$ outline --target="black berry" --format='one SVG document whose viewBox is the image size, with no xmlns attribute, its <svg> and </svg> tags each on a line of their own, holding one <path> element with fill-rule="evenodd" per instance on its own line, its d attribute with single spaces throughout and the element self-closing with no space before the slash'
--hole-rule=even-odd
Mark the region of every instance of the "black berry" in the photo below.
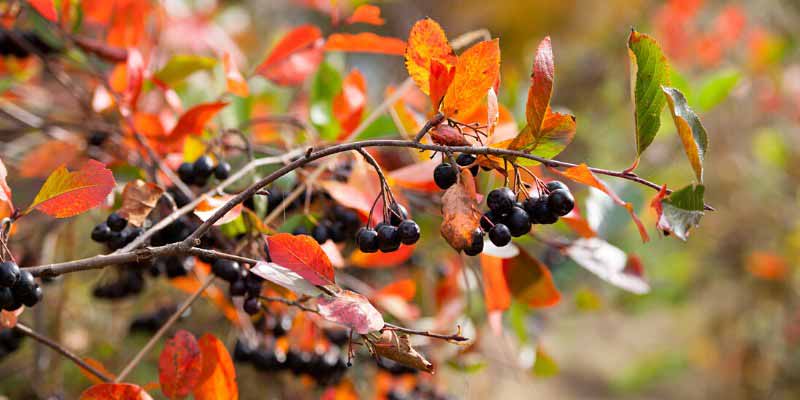
<svg viewBox="0 0 800 400">
<path fill-rule="evenodd" d="M 379 250 L 382 252 L 392 252 L 398 249 L 401 243 L 399 232 L 397 227 L 388 224 L 384 224 L 377 228 L 377 234 L 379 246 Z"/>
<path fill-rule="evenodd" d="M 193 165 L 187 162 L 181 163 L 177 171 L 177 173 L 181 181 L 187 184 L 193 184 L 194 180 L 194 176 Z"/>
<path fill-rule="evenodd" d="M 553 224 L 558 220 L 558 216 L 553 213 L 549 208 L 548 203 L 548 196 L 543 196 L 536 200 L 530 208 L 532 212 L 529 216 L 532 222 L 539 224 Z"/>
<path fill-rule="evenodd" d="M 15 299 L 11 288 L 5 287 L 0 287 L 0 309 L 10 311 L 15 310 L 11 308 L 15 303 Z"/>
<path fill-rule="evenodd" d="M 241 275 L 240 266 L 238 262 L 230 260 L 224 259 L 215 259 L 211 266 L 212 273 L 226 281 L 230 282 L 234 282 L 240 279 Z"/>
<path fill-rule="evenodd" d="M 229 293 L 231 297 L 242 296 L 246 293 L 247 290 L 244 279 L 238 279 L 230 283 L 229 289 Z"/>
<path fill-rule="evenodd" d="M 250 315 L 257 314 L 260 310 L 260 300 L 256 297 L 249 297 L 245 299 L 243 306 L 244 311 Z"/>
<path fill-rule="evenodd" d="M 518 237 L 527 234 L 531 228 L 531 224 L 529 216 L 522 208 L 514 206 L 504 219 L 504 222 L 513 237 Z"/>
<path fill-rule="evenodd" d="M 106 140 L 108 136 L 109 135 L 105 132 L 101 131 L 92 131 L 88 139 L 88 144 L 92 146 L 102 146 L 103 144 Z"/>
<path fill-rule="evenodd" d="M 17 264 L 11 261 L 6 261 L 1 263 L 0 264 L 0 287 L 12 287 L 16 283 L 20 276 L 21 272 Z"/>
<path fill-rule="evenodd" d="M 398 228 L 400 239 L 403 244 L 410 245 L 415 243 L 419 240 L 420 236 L 420 229 L 417 223 L 412 220 L 408 219 L 403 221 L 399 224 Z"/>
<path fill-rule="evenodd" d="M 227 179 L 230 175 L 231 167 L 229 163 L 222 161 L 217 164 L 214 170 L 214 175 L 216 179 L 221 180 Z"/>
<path fill-rule="evenodd" d="M 457 172 L 451 164 L 447 163 L 442 163 L 435 168 L 434 173 L 434 180 L 437 186 L 442 189 L 445 190 L 452 186 L 457 180 Z"/>
<path fill-rule="evenodd" d="M 507 226 L 503 224 L 496 224 L 488 233 L 489 238 L 494 245 L 498 247 L 502 247 L 508 244 L 511 240 L 511 232 Z"/>
<path fill-rule="evenodd" d="M 572 195 L 568 190 L 558 189 L 557 190 L 551 191 L 548 197 L 548 207 L 551 211 L 553 213 L 558 216 L 563 216 L 569 213 L 574 207 L 574 199 Z"/>
<path fill-rule="evenodd" d="M 465 167 L 471 165 L 470 171 L 473 176 L 477 176 L 479 170 L 479 166 L 475 163 L 476 157 L 471 154 L 461 153 L 456 159 L 456 163 L 460 166 Z"/>
<path fill-rule="evenodd" d="M 193 164 L 193 174 L 196 181 L 203 180 L 207 179 L 212 173 L 214 169 L 214 165 L 213 161 L 209 155 L 203 155 L 196 160 Z"/>
<path fill-rule="evenodd" d="M 553 191 L 561 189 L 564 190 L 569 191 L 569 189 L 563 182 L 554 180 L 547 183 L 546 186 L 549 192 L 553 192 Z"/>
<path fill-rule="evenodd" d="M 106 222 L 111 231 L 119 232 L 123 230 L 127 225 L 128 221 L 117 213 L 116 212 L 109 214 Z"/>
<path fill-rule="evenodd" d="M 389 219 L 390 224 L 394 226 L 398 226 L 401 222 L 409 218 L 408 212 L 407 212 L 406 208 L 398 203 L 392 203 L 389 208 L 390 220 Z"/>
<path fill-rule="evenodd" d="M 100 223 L 94 227 L 91 233 L 91 239 L 96 242 L 101 243 L 107 242 L 111 237 L 112 231 L 106 223 Z"/>
<path fill-rule="evenodd" d="M 483 233 L 480 229 L 476 229 L 472 234 L 470 245 L 464 249 L 464 253 L 469 256 L 475 256 L 479 254 L 483 251 L 484 244 Z"/>
<path fill-rule="evenodd" d="M 366 253 L 372 253 L 377 252 L 379 248 L 379 244 L 378 235 L 376 231 L 372 229 L 366 228 L 361 228 L 358 232 L 356 238 L 356 242 L 358 246 L 360 251 Z"/>
<path fill-rule="evenodd" d="M 512 190 L 506 187 L 502 187 L 490 191 L 487 197 L 487 205 L 491 211 L 502 214 L 509 212 L 515 204 L 516 200 L 516 195 Z"/>
<path fill-rule="evenodd" d="M 328 228 L 324 224 L 320 223 L 313 228 L 311 235 L 319 244 L 322 244 L 328 240 L 329 238 Z"/>
<path fill-rule="evenodd" d="M 27 307 L 32 307 L 36 305 L 43 297 L 43 291 L 39 284 L 35 284 L 29 291 L 25 291 L 21 293 L 18 299 Z"/>
<path fill-rule="evenodd" d="M 29 271 L 21 270 L 18 280 L 12 288 L 12 290 L 14 297 L 17 301 L 22 302 L 32 297 L 36 296 L 35 292 L 38 285 L 36 283 L 33 276 Z"/>
</svg>

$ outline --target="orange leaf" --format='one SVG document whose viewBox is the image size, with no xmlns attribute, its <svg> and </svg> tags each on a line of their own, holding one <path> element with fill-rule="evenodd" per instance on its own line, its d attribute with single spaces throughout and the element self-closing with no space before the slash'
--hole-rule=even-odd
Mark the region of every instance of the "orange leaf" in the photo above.
<svg viewBox="0 0 800 400">
<path fill-rule="evenodd" d="M 440 190 L 433 179 L 433 170 L 440 164 L 439 160 L 432 159 L 423 161 L 412 163 L 404 167 L 391 171 L 387 177 L 391 184 L 404 188 L 434 193 Z"/>
<path fill-rule="evenodd" d="M 5 165 L 0 158 L 0 219 L 8 217 L 12 214 L 14 208 L 12 200 L 12 193 L 10 188 L 7 183 L 6 179 L 8 174 Z"/>
<path fill-rule="evenodd" d="M 276 45 L 265 60 L 257 69 L 257 73 L 280 85 L 291 86 L 300 84 L 317 69 L 323 58 L 322 48 L 324 41 L 318 28 L 312 25 L 303 25 L 287 33 Z"/>
<path fill-rule="evenodd" d="M 508 288 L 515 299 L 524 303 L 533 308 L 548 307 L 557 304 L 560 300 L 561 296 L 553 281 L 552 276 L 548 267 L 522 249 L 520 249 L 520 253 L 515 257 L 503 260 L 503 269 Z"/>
<path fill-rule="evenodd" d="M 396 296 L 402 298 L 403 300 L 412 301 L 416 293 L 416 284 L 414 280 L 410 279 L 402 279 L 385 286 L 374 293 L 373 292 L 373 297 L 384 296 Z"/>
<path fill-rule="evenodd" d="M 4 310 L 0 311 L 0 327 L 5 328 L 12 328 L 17 325 L 18 318 L 24 311 L 26 307 L 22 306 L 12 311 Z"/>
<path fill-rule="evenodd" d="M 356 8 L 351 16 L 346 19 L 347 24 L 363 23 L 378 26 L 384 25 L 385 21 L 380 15 L 380 8 L 374 5 L 364 4 Z"/>
<path fill-rule="evenodd" d="M 597 234 L 591 227 L 588 222 L 579 212 L 578 208 L 576 206 L 570 213 L 560 218 L 565 222 L 573 231 L 579 235 L 584 238 L 588 238 L 595 237 Z"/>
<path fill-rule="evenodd" d="M 757 251 L 752 253 L 748 256 L 746 265 L 748 270 L 754 277 L 766 280 L 780 281 L 785 279 L 789 272 L 789 268 L 786 262 L 782 257 L 770 253 L 759 251 Z"/>
<path fill-rule="evenodd" d="M 112 373 L 99 361 L 95 359 L 86 357 L 83 360 L 85 363 L 93 367 L 100 372 L 111 378 L 117 377 Z M 84 368 L 79 368 L 81 373 L 94 384 L 100 384 L 104 381 Z"/>
<path fill-rule="evenodd" d="M 202 195 L 200 203 L 195 207 L 194 214 L 203 221 L 210 219 L 215 214 L 217 210 L 224 206 L 234 195 L 207 196 L 206 194 Z M 221 218 L 214 223 L 215 226 L 226 224 L 238 218 L 241 214 L 243 206 L 240 202 L 230 210 Z"/>
<path fill-rule="evenodd" d="M 112 23 L 107 35 L 107 41 L 110 45 L 125 48 L 130 48 L 139 46 L 145 38 L 145 28 L 151 8 L 151 2 L 147 1 L 116 1 L 115 7 L 113 12 Z"/>
<path fill-rule="evenodd" d="M 52 22 L 57 22 L 58 18 L 56 10 L 54 5 L 53 0 L 28 0 L 28 3 L 43 17 L 48 20 Z"/>
<path fill-rule="evenodd" d="M 266 237 L 270 257 L 272 262 L 295 272 L 314 285 L 330 285 L 334 283 L 334 271 L 330 261 L 325 253 L 316 241 L 308 235 L 294 235 L 282 233 Z"/>
<path fill-rule="evenodd" d="M 511 305 L 511 295 L 503 271 L 503 259 L 485 254 L 481 254 L 480 258 L 483 278 L 484 300 L 488 311 L 504 311 Z"/>
<path fill-rule="evenodd" d="M 152 400 L 152 397 L 148 394 L 140 387 L 136 385 L 127 383 L 101 383 L 90 387 L 81 393 L 79 400 Z"/>
<path fill-rule="evenodd" d="M 375 53 L 393 55 L 403 55 L 405 51 L 406 45 L 404 41 L 398 38 L 381 36 L 370 32 L 364 32 L 355 34 L 334 33 L 329 36 L 324 48 L 327 51 L 359 52 L 370 53 Z"/>
<path fill-rule="evenodd" d="M 442 64 L 439 60 L 434 59 L 430 61 L 430 77 L 429 90 L 431 102 L 435 110 L 438 109 L 441 102 L 453 80 L 455 72 L 455 68 L 451 65 Z"/>
<path fill-rule="evenodd" d="M 442 235 L 455 250 L 460 251 L 470 246 L 472 242 L 473 232 L 480 228 L 479 222 L 481 214 L 477 207 L 476 192 L 474 180 L 469 170 L 465 169 L 461 171 L 461 181 L 448 189 L 442 197 L 442 206 L 443 220 L 440 231 Z"/>
<path fill-rule="evenodd" d="M 423 93 L 430 95 L 431 81 L 430 77 L 432 60 L 436 60 L 442 65 L 450 68 L 456 65 L 457 59 L 447 40 L 446 36 L 440 25 L 430 18 L 426 18 L 415 23 L 409 34 L 408 43 L 405 52 L 405 63 L 409 74 Z"/>
<path fill-rule="evenodd" d="M 617 194 L 612 191 L 606 184 L 595 176 L 589 169 L 587 165 L 582 163 L 580 165 L 566 169 L 562 172 L 554 169 L 550 169 L 557 173 L 566 177 L 576 182 L 591 186 L 602 191 L 606 194 L 617 204 L 625 208 L 631 216 L 638 229 L 643 242 L 649 241 L 649 237 L 644 226 L 635 213 L 633 209 L 633 205 L 620 199 Z"/>
<path fill-rule="evenodd" d="M 226 84 L 228 92 L 241 97 L 247 97 L 249 94 L 249 89 L 246 81 L 243 77 L 232 59 L 230 53 L 226 52 L 222 56 L 224 70 L 226 78 Z"/>
<path fill-rule="evenodd" d="M 145 182 L 139 179 L 128 182 L 123 190 L 121 198 L 122 202 L 121 206 L 116 212 L 126 218 L 131 225 L 141 227 L 149 213 L 156 205 L 161 196 L 165 190 L 153 183 Z"/>
<path fill-rule="evenodd" d="M 196 387 L 193 394 L 195 400 L 206 400 L 219 399 L 238 400 L 238 386 L 236 380 L 236 374 L 232 360 L 224 344 L 218 338 L 211 334 L 205 334 L 199 339 L 198 344 L 201 352 L 202 364 L 202 370 L 200 382 Z"/>
<path fill-rule="evenodd" d="M 393 267 L 405 263 L 412 255 L 416 245 L 401 245 L 398 250 L 390 253 L 365 253 L 361 252 L 357 249 L 352 252 L 350 256 L 349 263 L 356 267 L 367 268 L 384 268 Z"/>
<path fill-rule="evenodd" d="M 353 69 L 342 82 L 342 91 L 334 97 L 332 106 L 334 116 L 339 123 L 342 129 L 338 139 L 345 139 L 360 123 L 366 102 L 366 82 L 364 77 L 358 69 Z"/>
<path fill-rule="evenodd" d="M 223 108 L 229 103 L 224 102 L 216 102 L 212 103 L 206 103 L 198 105 L 188 110 L 181 116 L 176 125 L 172 130 L 169 136 L 174 140 L 185 137 L 187 135 L 200 135 L 204 127 L 208 122 L 212 118 Z"/>
<path fill-rule="evenodd" d="M 29 151 L 22 160 L 19 165 L 20 176 L 28 178 L 41 178 L 46 177 L 57 168 L 62 165 L 73 165 L 81 156 L 82 151 L 75 143 L 59 140 L 49 140 Z"/>
<path fill-rule="evenodd" d="M 374 197 L 370 198 L 370 195 L 361 191 L 349 184 L 337 181 L 328 180 L 319 182 L 326 192 L 331 195 L 336 202 L 346 207 L 356 210 L 366 218 L 374 200 Z"/>
<path fill-rule="evenodd" d="M 189 331 L 179 330 L 173 337 L 167 341 L 159 357 L 159 380 L 162 393 L 170 399 L 186 397 L 190 394 L 200 381 L 203 363 L 201 352 L 196 339 Z"/>
<path fill-rule="evenodd" d="M 493 87 L 499 78 L 500 54 L 499 39 L 477 43 L 458 57 L 453 80 L 446 93 L 443 104 L 443 113 L 450 118 L 457 118 L 468 115 L 480 106 L 489 88 Z"/>
<path fill-rule="evenodd" d="M 531 80 L 531 85 L 529 89 L 526 108 L 526 115 L 528 124 L 534 133 L 538 133 L 544 120 L 549 107 L 552 92 L 554 77 L 554 68 L 553 55 L 550 38 L 548 35 L 541 42 L 537 50 L 532 69 Z"/>
<path fill-rule="evenodd" d="M 62 165 L 50 175 L 43 185 L 33 202 L 24 213 L 27 213 L 35 209 L 57 218 L 65 218 L 80 214 L 100 204 L 113 189 L 116 184 L 112 172 L 99 162 L 94 160 L 89 160 L 81 169 L 75 172 L 69 172 L 66 167 Z"/>
<path fill-rule="evenodd" d="M 137 49 L 133 48 L 128 51 L 128 57 L 126 67 L 127 85 L 123 95 L 124 103 L 129 110 L 135 110 L 137 105 L 138 98 L 141 92 L 143 82 L 145 65 L 141 54 Z"/>
</svg>

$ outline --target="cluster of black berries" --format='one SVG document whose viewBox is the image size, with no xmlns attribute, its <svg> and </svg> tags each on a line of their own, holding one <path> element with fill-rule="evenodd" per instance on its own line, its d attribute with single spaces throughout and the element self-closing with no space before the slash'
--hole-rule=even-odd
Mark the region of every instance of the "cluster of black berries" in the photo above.
<svg viewBox="0 0 800 400">
<path fill-rule="evenodd" d="M 439 188 L 446 190 L 456 183 L 459 172 L 451 163 L 443 162 L 434 169 L 434 181 Z M 477 176 L 479 169 L 475 155 L 463 153 L 456 158 L 456 164 L 462 167 L 469 167 L 473 176 Z"/>
<path fill-rule="evenodd" d="M 91 233 L 92 240 L 99 243 L 105 243 L 109 249 L 114 250 L 120 249 L 133 241 L 137 237 L 143 233 L 143 229 L 133 226 L 128 226 L 128 221 L 116 212 L 109 214 L 105 222 L 99 224 L 94 227 Z"/>
<path fill-rule="evenodd" d="M 359 229 L 356 235 L 356 244 L 361 252 L 368 253 L 373 253 L 378 251 L 385 252 L 392 252 L 398 250 L 401 244 L 411 245 L 416 243 L 420 237 L 420 228 L 416 222 L 408 217 L 407 209 L 398 203 L 392 203 L 388 208 L 389 220 L 378 223 L 374 228 L 367 227 L 363 227 Z"/>
<path fill-rule="evenodd" d="M 107 139 L 109 135 L 109 133 L 105 131 L 96 130 L 91 132 L 90 133 L 87 139 L 87 144 L 91 146 L 99 147 L 103 145 Z"/>
<path fill-rule="evenodd" d="M 16 30 L 12 32 L 6 29 L 0 28 L 0 55 L 5 56 L 12 56 L 18 58 L 25 58 L 30 56 L 28 49 L 20 44 L 16 39 L 19 39 L 25 42 L 31 47 L 42 54 L 47 55 L 57 52 L 57 49 L 46 42 L 33 31 Z"/>
<path fill-rule="evenodd" d="M 28 307 L 32 307 L 38 303 L 43 298 L 43 291 L 30 272 L 20 268 L 17 264 L 11 261 L 0 262 L 0 308 L 4 310 L 11 311 L 18 309 L 23 305 Z"/>
<path fill-rule="evenodd" d="M 257 275 L 249 272 L 236 261 L 225 259 L 214 259 L 211 263 L 211 270 L 214 275 L 228 282 L 229 282 L 229 293 L 231 297 L 245 296 L 243 306 L 243 310 L 250 315 L 258 314 L 261 310 L 260 297 L 264 279 Z"/>
<path fill-rule="evenodd" d="M 219 180 L 227 179 L 230 175 L 231 167 L 227 162 L 221 161 L 215 165 L 213 159 L 207 155 L 203 155 L 192 163 L 185 162 L 180 165 L 177 171 L 179 178 L 186 184 L 201 187 L 205 186 L 212 174 Z"/>
<path fill-rule="evenodd" d="M 11 354 L 19 349 L 22 343 L 22 339 L 26 336 L 24 334 L 16 329 L 4 329 L 0 331 L 0 359 L 1 359 Z"/>
<path fill-rule="evenodd" d="M 311 229 L 310 234 L 320 245 L 330 239 L 335 243 L 343 243 L 348 237 L 352 237 L 358 229 L 361 222 L 358 213 L 351 209 L 339 205 L 335 205 L 326 214 L 324 218 L 320 219 L 315 226 Z M 301 225 L 293 231 L 293 234 L 309 234 L 305 225 Z"/>
<path fill-rule="evenodd" d="M 135 317 L 131 322 L 129 326 L 129 332 L 155 333 L 169 318 L 177 309 L 177 305 L 161 306 L 155 310 Z"/>
</svg>

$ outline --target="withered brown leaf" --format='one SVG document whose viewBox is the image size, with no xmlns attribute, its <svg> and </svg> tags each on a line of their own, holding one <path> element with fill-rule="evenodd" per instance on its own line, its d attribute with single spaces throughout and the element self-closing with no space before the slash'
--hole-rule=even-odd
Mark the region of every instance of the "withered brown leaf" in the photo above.
<svg viewBox="0 0 800 400">
<path fill-rule="evenodd" d="M 372 342 L 372 347 L 378 356 L 384 357 L 406 366 L 433 373 L 434 367 L 432 363 L 414 349 L 410 344 L 409 335 L 405 333 L 389 330 L 385 330 L 378 339 Z"/>
<path fill-rule="evenodd" d="M 443 220 L 440 231 L 442 235 L 453 248 L 460 252 L 471 244 L 473 231 L 479 228 L 481 215 L 477 207 L 476 192 L 474 180 L 468 169 L 463 169 L 461 173 L 460 181 L 449 188 L 442 197 L 442 206 Z"/>
<path fill-rule="evenodd" d="M 154 184 L 137 179 L 126 184 L 122 194 L 122 204 L 117 213 L 126 218 L 131 225 L 141 227 L 149 213 L 156 205 L 159 199 L 165 190 Z"/>
</svg>

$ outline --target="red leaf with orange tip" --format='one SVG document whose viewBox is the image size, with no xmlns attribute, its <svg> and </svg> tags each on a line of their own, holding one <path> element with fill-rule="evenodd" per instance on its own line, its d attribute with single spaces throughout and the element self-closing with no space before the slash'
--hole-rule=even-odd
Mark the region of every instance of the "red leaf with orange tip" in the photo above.
<svg viewBox="0 0 800 400">
<path fill-rule="evenodd" d="M 28 3 L 43 17 L 48 20 L 52 22 L 57 22 L 58 18 L 56 10 L 54 4 L 53 0 L 28 0 Z"/>
<path fill-rule="evenodd" d="M 364 4 L 356 8 L 351 16 L 346 19 L 347 24 L 363 23 L 378 26 L 384 25 L 385 21 L 381 16 L 380 8 L 374 5 Z"/>
<path fill-rule="evenodd" d="M 319 29 L 312 25 L 304 25 L 294 29 L 285 35 L 272 50 L 269 55 L 256 71 L 268 79 L 280 85 L 291 86 L 300 84 L 317 69 L 323 58 L 322 48 L 324 40 Z"/>
<path fill-rule="evenodd" d="M 494 86 L 499 79 L 500 53 L 498 38 L 493 40 L 477 43 L 458 57 L 453 80 L 446 93 L 443 103 L 443 113 L 448 117 L 456 119 L 470 114 L 478 107 L 484 99 L 488 90 Z"/>
<path fill-rule="evenodd" d="M 246 81 L 235 64 L 230 53 L 225 52 L 222 57 L 224 70 L 226 78 L 226 86 L 228 91 L 233 94 L 242 97 L 247 97 L 249 94 L 249 89 Z"/>
<path fill-rule="evenodd" d="M 294 235 L 282 233 L 266 237 L 270 257 L 272 262 L 295 272 L 314 285 L 326 286 L 334 283 L 334 271 L 330 261 L 325 253 L 316 241 L 308 235 Z"/>
<path fill-rule="evenodd" d="M 148 394 L 140 387 L 136 385 L 127 383 L 101 383 L 90 387 L 80 394 L 79 400 L 152 400 L 152 397 Z"/>
<path fill-rule="evenodd" d="M 361 52 L 362 53 L 374 53 L 392 55 L 403 55 L 406 48 L 406 43 L 402 40 L 397 38 L 382 36 L 369 32 L 364 32 L 355 34 L 336 33 L 329 35 L 324 47 L 325 51 Z"/>
<path fill-rule="evenodd" d="M 366 102 L 366 82 L 364 77 L 358 69 L 353 69 L 345 78 L 342 82 L 342 87 L 341 92 L 334 97 L 332 107 L 334 116 L 339 123 L 342 129 L 338 139 L 344 139 L 358 126 L 361 120 Z"/>
<path fill-rule="evenodd" d="M 70 173 L 64 165 L 52 173 L 45 182 L 34 200 L 25 212 L 26 214 L 35 209 L 57 218 L 65 218 L 80 214 L 99 205 L 113 189 L 116 184 L 112 172 L 101 163 L 90 159 L 80 170 Z"/>
<path fill-rule="evenodd" d="M 223 102 L 215 102 L 213 103 L 207 103 L 198 105 L 188 110 L 181 116 L 176 125 L 172 130 L 169 136 L 174 140 L 185 137 L 187 135 L 200 135 L 205 125 L 222 109 L 229 103 Z"/>
<path fill-rule="evenodd" d="M 179 330 L 173 337 L 167 341 L 159 357 L 159 380 L 162 393 L 170 399 L 181 398 L 188 396 L 200 381 L 203 363 L 201 352 L 196 339 L 189 331 Z"/>
<path fill-rule="evenodd" d="M 226 347 L 218 338 L 211 334 L 205 334 L 199 339 L 198 343 L 202 357 L 202 370 L 199 384 L 194 388 L 193 395 L 195 400 L 212 400 L 217 399 L 238 400 L 238 387 L 234 365 Z"/>
<path fill-rule="evenodd" d="M 440 25 L 430 18 L 426 18 L 415 23 L 409 34 L 408 43 L 405 52 L 405 62 L 409 75 L 416 83 L 420 90 L 426 94 L 430 95 L 431 79 L 431 62 L 435 60 L 442 65 L 448 68 L 454 67 L 458 60 L 449 44 L 445 34 Z"/>
</svg>

